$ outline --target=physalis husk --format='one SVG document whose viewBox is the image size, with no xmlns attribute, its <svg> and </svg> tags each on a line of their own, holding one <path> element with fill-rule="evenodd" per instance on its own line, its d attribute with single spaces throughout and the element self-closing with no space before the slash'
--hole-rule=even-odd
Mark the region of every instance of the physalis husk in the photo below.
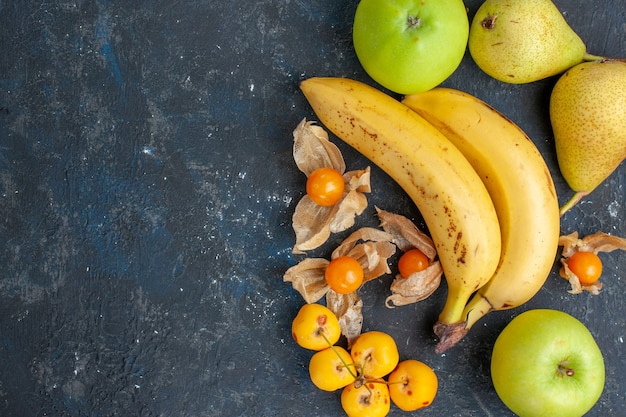
<svg viewBox="0 0 626 417">
<path fill-rule="evenodd" d="M 292 218 L 293 227 L 296 237 L 293 253 L 300 254 L 318 247 L 325 243 L 331 234 L 344 231 L 354 225 L 356 216 L 362 213 L 367 206 L 367 199 L 364 194 L 371 192 L 370 181 L 370 168 L 346 172 L 346 166 L 339 148 L 328 140 L 328 133 L 321 127 L 303 119 L 293 132 L 294 141 L 293 154 L 296 165 L 307 177 L 314 171 L 319 168 L 327 167 L 335 169 L 343 175 L 345 185 L 343 196 L 336 204 L 329 206 L 322 206 L 315 203 L 305 194 L 297 205 Z"/>
<path fill-rule="evenodd" d="M 403 216 L 382 210 L 377 207 L 377 212 L 382 228 L 393 236 L 394 242 L 399 249 L 404 252 L 416 248 L 426 255 L 429 260 L 429 266 L 424 270 L 413 273 L 405 278 L 398 274 L 395 278 L 390 287 L 392 294 L 386 300 L 386 306 L 390 308 L 414 303 L 425 299 L 431 295 L 440 285 L 443 272 L 440 262 L 435 260 L 437 254 L 433 241 L 424 233 L 409 219 Z"/>
<path fill-rule="evenodd" d="M 294 289 L 298 291 L 307 303 L 315 303 L 325 296 L 327 307 L 333 311 L 339 320 L 343 334 L 347 337 L 349 347 L 361 332 L 363 320 L 362 311 L 363 303 L 356 291 L 346 294 L 338 294 L 329 287 L 325 279 L 325 270 L 330 261 L 323 258 L 306 258 L 287 270 L 282 278 L 286 282 L 291 282 Z M 358 261 L 364 272 L 363 284 L 391 272 L 387 260 L 396 252 L 396 246 L 392 243 L 393 237 L 385 231 L 368 227 L 364 227 L 350 234 L 331 254 L 331 260 L 343 256 L 348 256 Z"/>
<path fill-rule="evenodd" d="M 571 288 L 568 292 L 574 294 L 578 294 L 587 291 L 597 296 L 603 285 L 599 280 L 589 285 L 583 285 L 577 276 L 568 267 L 568 260 L 577 252 L 592 252 L 596 254 L 600 252 L 611 252 L 615 250 L 626 250 L 626 239 L 598 231 L 581 239 L 578 236 L 578 232 L 574 232 L 568 235 L 559 236 L 559 246 L 563 246 L 561 263 L 560 276 L 568 280 L 570 284 Z"/>
</svg>

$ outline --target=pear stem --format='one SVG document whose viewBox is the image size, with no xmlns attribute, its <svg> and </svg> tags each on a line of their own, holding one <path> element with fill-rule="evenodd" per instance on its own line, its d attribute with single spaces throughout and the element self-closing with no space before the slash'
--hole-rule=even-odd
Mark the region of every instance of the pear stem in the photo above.
<svg viewBox="0 0 626 417">
<path fill-rule="evenodd" d="M 583 57 L 583 61 L 585 62 L 600 61 L 615 61 L 626 62 L 626 58 L 611 58 L 592 54 L 588 53 L 585 53 Z"/>
<path fill-rule="evenodd" d="M 564 204 L 560 207 L 559 212 L 561 218 L 562 216 L 574 206 L 583 198 L 589 194 L 589 192 L 585 191 L 578 191 Z"/>
<path fill-rule="evenodd" d="M 583 60 L 588 62 L 591 61 L 601 61 L 607 59 L 606 57 L 592 54 L 588 53 L 585 53 L 583 57 Z"/>
</svg>

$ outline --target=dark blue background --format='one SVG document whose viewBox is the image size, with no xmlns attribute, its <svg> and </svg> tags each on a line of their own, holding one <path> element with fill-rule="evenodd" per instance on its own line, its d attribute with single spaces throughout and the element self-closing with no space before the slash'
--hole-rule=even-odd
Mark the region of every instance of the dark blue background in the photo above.
<svg viewBox="0 0 626 417">
<path fill-rule="evenodd" d="M 303 117 L 315 118 L 298 88 L 298 81 L 311 76 L 346 76 L 374 84 L 361 69 L 351 45 L 351 24 L 357 1 L 317 0 L 238 1 L 88 0 L 44 2 L 0 0 L 0 403 L 1 416 L 342 416 L 338 394 L 318 391 L 309 380 L 307 366 L 311 354 L 292 342 L 289 326 L 303 299 L 281 280 L 283 272 L 300 259 L 292 256 L 291 214 L 304 191 L 304 178 L 292 161 L 292 130 Z M 590 416 L 623 415 L 626 389 L 625 253 L 603 254 L 605 287 L 599 296 L 567 294 L 568 283 L 557 277 L 557 267 L 540 293 L 524 307 L 489 315 L 454 349 L 441 356 L 435 355 L 432 325 L 445 299 L 445 286 L 425 302 L 389 311 L 383 306 L 391 276 L 363 287 L 365 330 L 385 330 L 395 336 L 402 357 L 428 362 L 440 376 L 440 390 L 432 406 L 418 413 L 425 416 L 511 416 L 491 388 L 488 358 L 495 338 L 512 317 L 529 308 L 547 307 L 568 311 L 589 326 L 605 356 L 607 368 L 606 388 Z M 504 112 L 530 135 L 545 156 L 563 203 L 571 193 L 558 171 L 547 112 L 549 94 L 555 78 L 523 86 L 501 84 L 482 73 L 468 56 L 445 85 L 471 92 Z M 594 54 L 626 56 L 626 3 L 619 0 L 555 2 Z M 599 230 L 626 237 L 625 172 L 623 167 L 562 219 L 562 232 L 588 234 Z M 373 166 L 370 204 L 358 225 L 374 225 L 374 204 L 420 221 L 420 215 L 403 191 Z M 335 139 L 351 169 L 364 168 L 369 162 Z M 472 17 L 481 1 L 466 1 Z M 391 416 L 406 415 L 393 406 Z"/>
</svg>

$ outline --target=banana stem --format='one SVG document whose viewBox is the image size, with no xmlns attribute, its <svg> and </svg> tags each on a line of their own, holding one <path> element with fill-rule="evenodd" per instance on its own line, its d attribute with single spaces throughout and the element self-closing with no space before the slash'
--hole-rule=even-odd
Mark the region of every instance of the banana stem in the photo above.
<svg viewBox="0 0 626 417">
<path fill-rule="evenodd" d="M 465 291 L 457 292 L 456 296 L 448 296 L 445 303 L 444 307 L 439 316 L 439 322 L 445 324 L 454 324 L 463 321 L 463 309 L 465 308 L 466 300 L 469 298 L 470 294 L 465 294 Z M 451 291 L 450 287 L 447 291 Z"/>
<path fill-rule="evenodd" d="M 574 206 L 583 198 L 589 194 L 589 192 L 585 191 L 578 191 L 564 204 L 560 207 L 559 212 L 561 217 Z"/>
<path fill-rule="evenodd" d="M 472 326 L 493 309 L 491 304 L 488 299 L 484 298 L 481 294 L 476 294 L 468 303 L 464 310 L 464 315 L 466 319 L 465 327 L 468 331 Z"/>
<path fill-rule="evenodd" d="M 439 337 L 439 341 L 435 348 L 435 354 L 441 354 L 458 343 L 467 334 L 468 330 L 465 325 L 465 322 L 460 322 L 452 324 L 444 324 L 439 322 L 434 325 L 435 332 Z"/>
</svg>

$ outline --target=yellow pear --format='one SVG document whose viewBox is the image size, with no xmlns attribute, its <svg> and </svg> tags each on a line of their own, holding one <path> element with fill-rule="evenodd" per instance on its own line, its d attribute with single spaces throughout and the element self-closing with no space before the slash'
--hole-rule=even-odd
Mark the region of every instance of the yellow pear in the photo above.
<svg viewBox="0 0 626 417">
<path fill-rule="evenodd" d="M 472 21 L 468 44 L 470 53 L 474 61 L 485 73 L 498 80 L 513 84 L 529 83 L 562 73 L 583 60 L 601 59 L 592 55 L 586 55 L 586 45 L 568 24 L 556 6 L 549 0 L 486 0 L 479 8 Z"/>
<path fill-rule="evenodd" d="M 561 207 L 561 216 L 612 174 L 626 157 L 626 63 L 615 60 L 606 60 L 581 63 L 568 70 L 558 80 L 551 93 L 549 110 L 555 141 L 557 157 L 560 171 L 570 187 L 577 193 Z"/>
</svg>

